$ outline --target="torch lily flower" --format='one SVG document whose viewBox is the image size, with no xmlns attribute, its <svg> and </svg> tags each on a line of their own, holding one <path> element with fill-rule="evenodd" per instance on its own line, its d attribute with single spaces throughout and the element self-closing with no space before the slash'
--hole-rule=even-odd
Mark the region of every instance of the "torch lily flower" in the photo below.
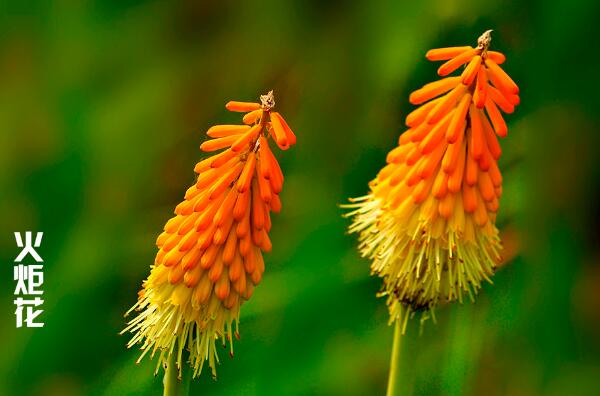
<svg viewBox="0 0 600 396">
<path fill-rule="evenodd" d="M 184 351 L 188 351 L 194 377 L 199 375 L 207 360 L 214 377 L 218 360 L 216 345 L 219 339 L 224 346 L 228 340 L 233 357 L 233 335 L 237 336 L 240 306 L 251 297 L 255 286 L 260 283 L 265 267 L 263 252 L 269 252 L 272 246 L 269 234 L 271 227 L 270 211 L 278 212 L 282 209 L 279 194 L 282 190 L 284 177 L 280 167 L 269 145 L 271 139 L 284 151 L 296 143 L 296 137 L 282 116 L 273 110 L 275 103 L 272 91 L 261 97 L 261 103 L 229 101 L 226 106 L 229 111 L 245 113 L 242 125 L 216 125 L 206 132 L 211 139 L 201 144 L 200 149 L 205 152 L 218 152 L 196 164 L 195 171 L 198 175 L 195 183 L 186 191 L 184 199 L 175 209 L 175 216 L 168 221 L 156 241 L 158 251 L 149 276 L 144 282 L 137 302 L 132 309 L 139 312 L 123 332 L 129 331 L 135 334 L 128 344 L 129 348 L 139 343 L 143 351 L 139 361 L 147 354 L 159 356 L 157 369 L 173 358 L 180 372 L 182 366 Z"/>
<path fill-rule="evenodd" d="M 483 281 L 489 281 L 500 258 L 501 243 L 495 223 L 502 190 L 502 178 L 497 162 L 502 152 L 497 137 L 507 136 L 507 126 L 501 113 L 512 113 L 519 102 L 519 88 L 500 66 L 506 61 L 503 54 L 489 50 L 491 31 L 487 31 L 479 39 L 476 48 L 468 46 L 433 49 L 426 53 L 427 60 L 444 62 L 438 69 L 440 80 L 427 84 L 410 95 L 410 103 L 420 106 L 406 116 L 407 130 L 400 136 L 398 146 L 387 154 L 387 164 L 370 184 L 370 191 L 367 195 L 351 200 L 349 216 L 354 219 L 348 231 L 359 234 L 359 249 L 362 255 L 370 259 L 372 272 L 384 279 L 381 294 L 387 298 L 391 322 L 401 320 L 404 333 L 408 318 L 420 310 L 426 319 L 441 302 L 463 301 L 464 295 L 473 299 Z M 459 75 L 449 76 L 459 69 Z"/>
</svg>

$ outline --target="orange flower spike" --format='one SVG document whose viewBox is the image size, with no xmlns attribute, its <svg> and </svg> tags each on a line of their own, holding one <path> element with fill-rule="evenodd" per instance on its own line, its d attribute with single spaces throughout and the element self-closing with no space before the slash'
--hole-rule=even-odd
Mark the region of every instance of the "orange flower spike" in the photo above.
<svg viewBox="0 0 600 396">
<path fill-rule="evenodd" d="M 422 141 L 432 129 L 434 125 L 427 122 L 423 122 L 417 127 L 411 132 L 413 132 L 410 138 L 410 142 L 416 143 Z"/>
<path fill-rule="evenodd" d="M 253 227 L 257 229 L 261 229 L 264 225 L 264 214 L 265 206 L 263 201 L 260 195 L 260 190 L 258 184 L 257 178 L 253 178 L 252 185 L 252 221 Z"/>
<path fill-rule="evenodd" d="M 519 95 L 511 95 L 507 98 L 512 105 L 516 106 L 520 104 L 520 99 Z"/>
<path fill-rule="evenodd" d="M 234 220 L 238 221 L 242 220 L 248 208 L 248 204 L 250 199 L 249 187 L 248 185 L 248 189 L 243 192 L 239 193 L 233 211 L 233 216 Z M 251 173 L 248 174 L 251 175 Z"/>
<path fill-rule="evenodd" d="M 256 154 L 253 152 L 249 154 L 249 155 L 244 168 L 236 184 L 238 192 L 243 193 L 247 191 L 250 187 L 250 184 L 253 176 L 256 160 Z"/>
<path fill-rule="evenodd" d="M 448 112 L 450 109 L 454 108 L 457 101 L 459 101 L 466 91 L 467 89 L 466 85 L 459 84 L 440 101 L 431 111 L 427 118 L 427 122 L 430 124 L 434 124 L 441 120 Z"/>
<path fill-rule="evenodd" d="M 477 179 L 479 168 L 477 161 L 473 156 L 473 152 L 466 154 L 465 163 L 465 167 L 464 184 L 471 186 L 477 184 Z"/>
<path fill-rule="evenodd" d="M 451 59 L 473 48 L 469 46 L 463 46 L 461 47 L 452 47 L 433 49 L 429 50 L 425 55 L 428 60 L 433 61 L 439 61 Z"/>
<path fill-rule="evenodd" d="M 194 172 L 198 174 L 202 173 L 211 169 L 211 165 L 213 161 L 214 156 L 205 159 L 197 163 L 194 168 Z"/>
<path fill-rule="evenodd" d="M 411 127 L 416 127 L 424 121 L 431 110 L 442 98 L 438 98 L 430 101 L 414 110 L 406 116 L 405 122 L 406 126 Z M 401 133 L 400 138 L 408 133 L 406 132 L 402 134 Z"/>
<path fill-rule="evenodd" d="M 262 107 L 259 103 L 249 102 L 230 101 L 225 106 L 227 110 L 234 112 L 249 112 L 253 111 L 258 110 Z"/>
<path fill-rule="evenodd" d="M 418 105 L 423 103 L 431 99 L 447 92 L 453 89 L 460 83 L 461 79 L 460 77 L 449 77 L 428 84 L 410 94 L 409 99 L 411 104 Z"/>
<path fill-rule="evenodd" d="M 208 137 L 217 138 L 225 137 L 233 135 L 238 135 L 242 133 L 247 131 L 250 127 L 246 125 L 218 125 L 210 127 L 207 133 Z"/>
<path fill-rule="evenodd" d="M 218 168 L 225 164 L 233 158 L 237 156 L 238 154 L 231 149 L 227 149 L 220 153 L 209 158 L 210 159 L 212 159 L 211 164 L 211 168 Z"/>
<path fill-rule="evenodd" d="M 424 319 L 432 316 L 431 311 L 443 301 L 462 301 L 465 296 L 474 297 L 484 281 L 489 281 L 500 256 L 501 244 L 495 223 L 502 187 L 502 178 L 497 162 L 502 152 L 497 137 L 506 135 L 506 125 L 498 108 L 509 114 L 519 102 L 518 89 L 514 83 L 498 65 L 506 61 L 503 54 L 489 50 L 491 30 L 479 37 L 477 47 L 455 47 L 430 50 L 426 56 L 429 60 L 446 61 L 437 71 L 444 78 L 426 85 L 410 94 L 410 103 L 420 106 L 406 116 L 405 123 L 409 128 L 398 140 L 398 146 L 389 152 L 386 159 L 387 164 L 369 184 L 370 192 L 346 205 L 353 210 L 348 215 L 354 219 L 348 231 L 359 234 L 360 253 L 371 260 L 371 271 L 383 280 L 382 296 L 386 296 L 391 322 L 401 321 L 404 330 L 407 322 L 414 312 L 421 311 Z M 460 76 L 447 76 L 463 66 Z"/>
<path fill-rule="evenodd" d="M 487 144 L 487 147 L 492 158 L 496 161 L 500 158 L 502 151 L 500 145 L 492 127 L 489 121 L 487 116 L 480 112 L 480 118 L 482 122 L 483 129 Z"/>
<path fill-rule="evenodd" d="M 269 163 L 267 166 L 270 171 L 270 176 L 268 179 L 271 183 L 274 192 L 277 194 L 282 191 L 281 190 L 284 177 L 280 167 L 273 153 L 269 150 L 265 150 L 264 154 L 262 157 L 261 161 L 268 161 Z"/>
<path fill-rule="evenodd" d="M 251 125 L 258 121 L 261 117 L 263 112 L 262 109 L 257 109 L 246 114 L 243 118 L 243 122 L 247 125 Z"/>
<path fill-rule="evenodd" d="M 451 144 L 456 142 L 460 134 L 464 131 L 466 124 L 466 116 L 472 99 L 471 94 L 467 93 L 467 94 L 463 96 L 455 111 L 451 121 L 446 132 L 446 137 L 447 141 Z"/>
<path fill-rule="evenodd" d="M 488 97 L 485 104 L 485 108 L 494 128 L 497 135 L 501 137 L 506 137 L 507 133 L 507 126 L 501 114 L 497 108 L 496 104 Z"/>
<path fill-rule="evenodd" d="M 284 129 L 287 140 L 290 145 L 295 145 L 296 143 L 296 137 L 295 135 L 283 117 L 277 112 L 271 112 L 271 119 L 276 118 Z"/>
<path fill-rule="evenodd" d="M 433 197 L 437 199 L 441 199 L 445 197 L 447 193 L 447 186 L 449 177 L 447 173 L 443 172 L 438 172 L 433 185 L 432 189 L 432 193 Z"/>
<path fill-rule="evenodd" d="M 419 148 L 422 154 L 428 154 L 432 152 L 439 144 L 444 138 L 447 130 L 447 127 L 453 117 L 455 109 L 446 114 L 443 119 L 439 122 L 419 145 Z"/>
<path fill-rule="evenodd" d="M 476 85 L 473 96 L 473 101 L 476 107 L 482 109 L 485 105 L 485 101 L 487 97 L 487 91 L 489 86 L 487 80 L 487 74 L 484 67 L 481 67 L 476 80 Z"/>
<path fill-rule="evenodd" d="M 277 161 L 273 155 L 270 160 L 271 163 L 270 166 L 273 170 L 273 175 L 267 180 L 269 180 L 274 193 L 278 194 L 282 191 L 282 187 L 284 179 L 281 170 Z"/>
<path fill-rule="evenodd" d="M 484 150 L 485 138 L 483 132 L 483 127 L 479 111 L 472 104 L 469 109 L 469 116 L 471 127 L 471 139 L 469 142 L 472 155 L 475 160 L 479 160 L 483 154 Z"/>
<path fill-rule="evenodd" d="M 271 201 L 272 193 L 272 189 L 271 185 L 268 180 L 261 176 L 259 172 L 257 170 L 256 178 L 258 181 L 258 185 L 261 199 L 266 203 L 268 203 Z"/>
<path fill-rule="evenodd" d="M 494 185 L 494 187 L 501 187 L 502 185 L 503 179 L 501 173 L 499 169 L 496 161 L 492 161 L 489 169 L 488 172 Z"/>
<path fill-rule="evenodd" d="M 438 75 L 442 76 L 446 76 L 454 71 L 464 64 L 468 62 L 481 51 L 477 48 L 473 49 L 470 49 L 451 59 L 442 65 L 438 69 Z"/>
<path fill-rule="evenodd" d="M 452 173 L 456 166 L 460 153 L 461 148 L 462 150 L 462 143 L 464 135 L 464 128 L 460 133 L 455 143 L 450 144 L 444 156 L 442 163 L 442 170 L 448 174 Z"/>
<path fill-rule="evenodd" d="M 212 167 L 210 170 L 200 173 L 195 185 L 197 189 L 203 189 L 205 188 L 218 179 L 222 172 L 222 170 L 216 168 L 212 169 Z M 229 161 L 233 161 L 233 159 Z"/>
<path fill-rule="evenodd" d="M 278 194 L 276 192 L 272 197 L 272 199 L 270 203 L 271 210 L 276 213 L 279 213 L 281 210 L 282 206 L 281 201 Z"/>
<path fill-rule="evenodd" d="M 503 112 L 509 114 L 513 113 L 514 109 L 514 105 L 498 90 L 495 87 L 491 86 L 488 89 L 488 93 L 490 97 L 494 102 L 497 106 L 501 108 Z"/>
<path fill-rule="evenodd" d="M 232 188 L 226 193 L 226 197 L 221 207 L 218 208 L 214 218 L 213 219 L 213 225 L 220 226 L 224 224 L 230 216 L 236 202 L 238 194 L 237 190 Z"/>
<path fill-rule="evenodd" d="M 231 146 L 231 150 L 236 153 L 241 151 L 242 149 L 246 148 L 251 141 L 255 141 L 262 128 L 260 124 L 255 125 L 249 130 L 242 135 L 238 137 L 235 141 Z"/>
<path fill-rule="evenodd" d="M 517 95 L 519 93 L 519 89 L 515 82 L 492 60 L 488 58 L 485 61 L 489 77 L 497 88 L 504 92 L 511 94 Z"/>
<path fill-rule="evenodd" d="M 270 179 L 272 174 L 273 174 L 273 170 L 271 166 L 271 157 L 273 156 L 268 145 L 267 139 L 262 136 L 259 139 L 259 144 L 261 148 L 262 153 L 261 154 L 261 158 L 259 162 L 260 166 L 260 170 L 262 177 L 267 178 L 265 179 Z"/>
<path fill-rule="evenodd" d="M 505 55 L 499 52 L 495 51 L 487 51 L 486 56 L 490 59 L 494 61 L 497 65 L 503 64 L 506 60 L 506 59 Z"/>
<path fill-rule="evenodd" d="M 466 184 L 463 187 L 463 204 L 465 212 L 470 213 L 474 213 L 477 208 L 477 200 L 476 189 L 472 185 Z"/>
<path fill-rule="evenodd" d="M 485 201 L 492 201 L 495 197 L 495 193 L 493 184 L 488 172 L 484 172 L 480 171 L 478 179 L 479 181 L 479 186 L 480 192 Z"/>
<path fill-rule="evenodd" d="M 446 151 L 448 145 L 446 141 L 440 138 L 441 144 L 428 156 L 426 161 L 423 161 L 422 165 L 419 169 L 419 176 L 423 179 L 430 178 L 438 166 L 443 156 Z M 442 171 L 438 173 L 443 173 Z"/>
<path fill-rule="evenodd" d="M 232 135 L 226 137 L 210 140 L 205 142 L 200 145 L 200 149 L 203 151 L 208 152 L 216 151 L 230 146 L 238 139 L 238 135 Z"/>
<path fill-rule="evenodd" d="M 210 128 L 207 133 L 212 139 L 202 143 L 201 150 L 207 152 L 222 151 L 199 162 L 195 167 L 198 177 L 194 185 L 187 189 L 184 199 L 175 209 L 176 216 L 169 220 L 157 240 L 158 251 L 150 275 L 144 283 L 138 302 L 132 309 L 139 310 L 139 315 L 130 321 L 126 329 L 134 334 L 128 346 L 141 343 L 142 357 L 151 351 L 159 355 L 158 368 L 163 367 L 175 356 L 175 365 L 180 371 L 184 363 L 182 359 L 184 348 L 188 351 L 194 377 L 200 374 L 206 362 L 215 376 L 217 359 L 216 340 L 229 341 L 232 349 L 233 324 L 238 322 L 240 307 L 253 293 L 253 287 L 261 281 L 264 270 L 263 252 L 271 251 L 272 246 L 268 233 L 271 228 L 270 210 L 279 211 L 282 205 L 278 195 L 282 188 L 284 176 L 269 146 L 268 138 L 274 119 L 289 144 L 295 143 L 295 136 L 283 118 L 272 112 L 275 103 L 272 92 L 261 96 L 261 104 L 246 102 L 229 102 L 226 106 L 230 111 L 246 112 L 243 121 L 251 125 L 219 125 Z"/>
<path fill-rule="evenodd" d="M 273 136 L 278 146 L 283 150 L 287 150 L 289 147 L 289 143 L 284 129 L 279 118 L 277 117 L 271 117 L 271 127 L 272 125 L 271 131 L 273 132 Z"/>
<path fill-rule="evenodd" d="M 461 76 L 463 84 L 468 86 L 473 82 L 478 72 L 481 65 L 481 56 L 477 55 L 470 61 L 468 65 L 463 72 Z"/>
</svg>

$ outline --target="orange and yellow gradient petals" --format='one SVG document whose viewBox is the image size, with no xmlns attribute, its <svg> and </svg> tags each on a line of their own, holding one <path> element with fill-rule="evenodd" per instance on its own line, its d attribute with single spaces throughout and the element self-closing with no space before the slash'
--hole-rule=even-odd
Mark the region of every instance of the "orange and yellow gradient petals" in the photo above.
<svg viewBox="0 0 600 396">
<path fill-rule="evenodd" d="M 488 50 L 491 38 L 489 30 L 480 37 L 476 48 L 466 46 L 435 49 L 427 52 L 426 59 L 445 62 L 437 71 L 443 79 L 427 84 L 410 95 L 409 102 L 419 106 L 406 117 L 407 131 L 400 136 L 398 146 L 387 155 L 387 164 L 370 184 L 371 190 L 368 195 L 351 200 L 349 216 L 354 219 L 349 231 L 359 233 L 360 253 L 372 261 L 372 272 L 384 279 L 381 294 L 387 298 L 391 321 L 402 320 L 404 327 L 413 312 L 422 311 L 425 318 L 431 316 L 434 308 L 442 302 L 461 301 L 466 297 L 473 299 L 483 281 L 489 281 L 500 258 L 501 245 L 495 221 L 502 189 L 502 179 L 497 162 L 502 152 L 497 138 L 507 135 L 507 126 L 500 112 L 510 114 L 519 102 L 518 87 L 499 65 L 505 62 L 504 54 Z M 448 75 L 465 65 L 458 77 Z"/>
<path fill-rule="evenodd" d="M 183 201 L 175 208 L 175 216 L 168 221 L 157 239 L 158 251 L 150 275 L 144 283 L 138 302 L 132 309 L 140 312 L 124 329 L 135 334 L 127 346 L 141 344 L 142 353 L 140 360 L 148 353 L 152 356 L 159 354 L 157 369 L 175 353 L 177 365 L 181 369 L 184 349 L 189 351 L 189 360 L 195 376 L 199 375 L 206 361 L 215 376 L 218 359 L 216 344 L 219 340 L 224 345 L 228 341 L 233 356 L 233 336 L 237 336 L 237 324 L 241 305 L 248 300 L 261 280 L 265 269 L 263 254 L 272 250 L 269 232 L 271 228 L 270 212 L 282 209 L 279 197 L 283 182 L 283 175 L 275 157 L 269 147 L 272 125 L 279 131 L 274 134 L 286 136 L 286 148 L 296 142 L 295 135 L 279 114 L 272 111 L 274 100 L 271 93 L 261 96 L 262 104 L 246 102 L 229 102 L 226 106 L 230 111 L 247 112 L 243 118 L 244 125 L 220 125 L 211 127 L 206 134 L 213 139 L 202 143 L 201 150 L 207 152 L 221 151 L 199 162 L 195 168 L 199 178 L 187 191 Z"/>
</svg>

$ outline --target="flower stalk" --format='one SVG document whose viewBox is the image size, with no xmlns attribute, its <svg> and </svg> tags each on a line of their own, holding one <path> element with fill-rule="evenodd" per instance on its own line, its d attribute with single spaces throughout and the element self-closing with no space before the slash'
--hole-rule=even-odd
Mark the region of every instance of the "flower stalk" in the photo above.
<svg viewBox="0 0 600 396">
<path fill-rule="evenodd" d="M 392 349 L 390 363 L 388 382 L 387 387 L 386 396 L 395 396 L 400 395 L 398 379 L 399 375 L 399 368 L 401 360 L 402 329 L 401 321 L 397 320 L 395 322 Z"/>
<path fill-rule="evenodd" d="M 179 378 L 179 370 L 177 367 L 176 356 L 172 355 L 166 366 L 163 381 L 163 385 L 164 389 L 163 396 L 185 396 L 189 395 L 190 382 L 191 378 L 191 371 L 183 366 L 181 369 L 181 378 Z"/>
</svg>

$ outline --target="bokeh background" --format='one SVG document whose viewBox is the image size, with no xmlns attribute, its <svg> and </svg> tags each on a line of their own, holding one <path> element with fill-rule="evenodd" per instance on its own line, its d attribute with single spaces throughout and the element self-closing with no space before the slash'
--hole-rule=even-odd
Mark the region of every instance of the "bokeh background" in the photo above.
<svg viewBox="0 0 600 396">
<path fill-rule="evenodd" d="M 439 309 L 437 326 L 428 322 L 420 336 L 418 321 L 411 322 L 403 347 L 400 382 L 408 395 L 600 395 L 600 188 L 597 20 L 600 4 L 594 0 L 520 1 L 473 0 L 326 2 L 319 1 L 209 2 L 177 1 L 2 1 L 0 14 L 0 395 L 162 395 L 161 377 L 153 377 L 154 362 L 134 363 L 140 352 L 124 348 L 128 337 L 117 335 L 124 325 L 123 313 L 136 301 L 136 292 L 155 255 L 154 240 L 193 179 L 193 166 L 202 156 L 198 148 L 209 125 L 238 122 L 238 115 L 224 111 L 227 100 L 256 100 L 259 94 L 274 88 L 278 109 L 297 133 L 298 145 L 278 155 L 286 175 L 282 213 L 273 217 L 273 252 L 266 257 L 267 275 L 241 314 L 241 337 L 232 360 L 224 350 L 216 382 L 207 371 L 192 384 L 192 395 L 373 395 L 384 394 L 392 335 L 384 301 L 374 298 L 381 282 L 369 276 L 368 262 L 359 258 L 338 204 L 364 193 L 401 131 L 410 92 L 435 78 L 436 65 L 424 60 L 426 50 L 440 46 L 473 45 L 483 30 L 494 28 L 492 47 L 507 54 L 505 68 L 521 86 L 522 104 L 508 119 L 510 136 L 503 141 L 505 185 L 499 223 L 506 240 L 508 260 L 490 285 L 485 285 L 476 303 Z M 12 262 L 17 253 L 13 231 L 45 231 L 41 253 L 45 260 L 44 329 L 15 329 L 14 321 Z"/>
</svg>

